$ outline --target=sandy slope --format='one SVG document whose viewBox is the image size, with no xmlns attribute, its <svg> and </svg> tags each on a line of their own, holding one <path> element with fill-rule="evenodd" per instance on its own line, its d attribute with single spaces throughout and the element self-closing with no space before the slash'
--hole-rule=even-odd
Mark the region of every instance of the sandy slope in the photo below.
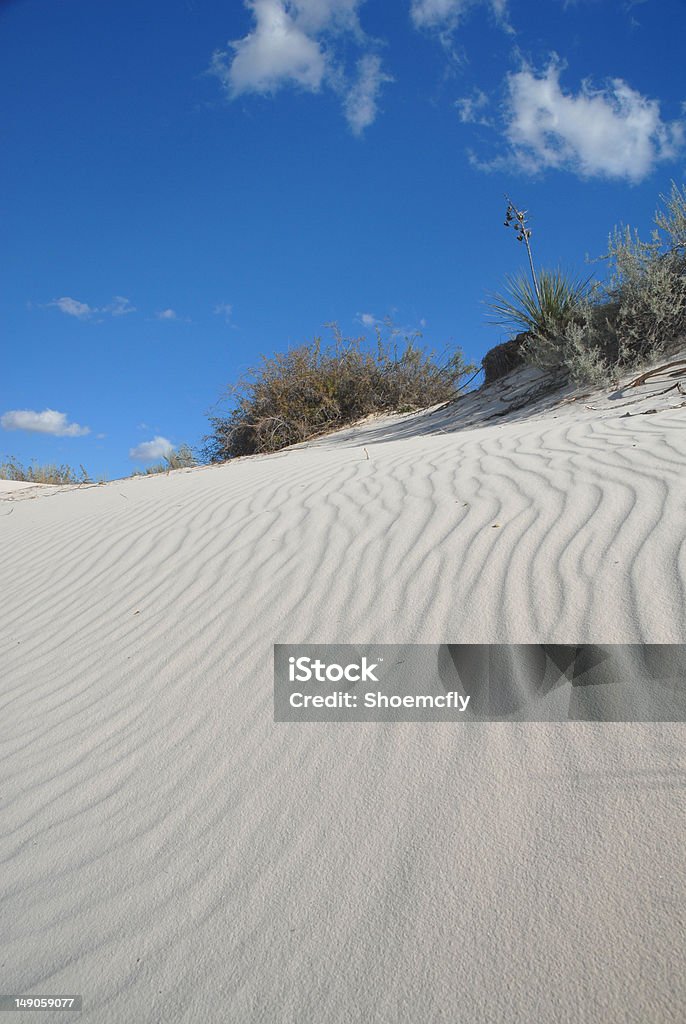
<svg viewBox="0 0 686 1024">
<path fill-rule="evenodd" d="M 679 391 L 658 395 L 671 381 L 609 394 L 555 396 L 518 411 L 522 389 L 538 386 L 526 374 L 430 415 L 376 421 L 279 455 L 95 487 L 6 494 L 0 506 L 3 552 L 0 626 L 1 660 L 0 986 L 4 992 L 83 993 L 86 1021 L 298 1022 L 678 1022 L 686 1012 L 683 945 L 685 860 L 683 847 L 686 727 L 679 725 L 273 725 L 271 647 L 275 641 L 509 641 L 686 642 L 686 407 Z"/>
<path fill-rule="evenodd" d="M 31 482 L 0 479 L 0 496 L 4 496 L 8 494 L 12 494 L 19 491 L 38 491 L 39 489 L 48 487 L 51 485 L 38 484 Z"/>
</svg>

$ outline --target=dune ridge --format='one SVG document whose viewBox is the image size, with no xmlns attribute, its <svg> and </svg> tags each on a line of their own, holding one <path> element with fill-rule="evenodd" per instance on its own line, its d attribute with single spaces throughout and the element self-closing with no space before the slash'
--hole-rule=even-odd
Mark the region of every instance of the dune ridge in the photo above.
<svg viewBox="0 0 686 1024">
<path fill-rule="evenodd" d="M 639 389 L 547 392 L 540 377 L 527 370 L 437 411 L 374 420 L 274 455 L 99 486 L 9 490 L 0 496 L 3 567 L 1 602 L 0 777 L 2 782 L 0 962 L 5 992 L 83 993 L 85 1021 L 529 1021 L 678 1022 L 686 1000 L 683 966 L 685 731 L 683 724 L 274 725 L 272 717 L 271 645 L 276 642 L 686 643 L 686 411 L 683 394 L 658 376 Z M 520 408 L 518 399 L 539 388 L 534 402 Z"/>
</svg>

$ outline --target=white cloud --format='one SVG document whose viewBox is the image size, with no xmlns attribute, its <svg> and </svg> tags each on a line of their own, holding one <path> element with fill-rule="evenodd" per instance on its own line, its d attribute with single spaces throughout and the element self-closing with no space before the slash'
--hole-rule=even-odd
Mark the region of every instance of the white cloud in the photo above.
<svg viewBox="0 0 686 1024">
<path fill-rule="evenodd" d="M 560 68 L 554 61 L 540 77 L 527 67 L 508 76 L 508 100 L 506 114 L 506 136 L 519 165 L 530 172 L 548 168 L 567 168 L 587 177 L 623 178 L 633 182 L 643 181 L 659 161 L 675 158 L 684 140 L 683 122 L 666 123 L 661 119 L 659 101 L 642 96 L 621 79 L 614 79 L 603 89 L 596 89 L 586 80 L 576 95 L 563 92 L 559 82 Z"/>
<path fill-rule="evenodd" d="M 217 315 L 223 316 L 227 323 L 231 320 L 233 309 L 232 304 L 228 303 L 218 303 L 214 309 L 214 314 Z"/>
<path fill-rule="evenodd" d="M 332 28 L 336 30 L 358 32 L 359 26 L 357 10 L 365 0 L 294 0 L 290 5 L 294 11 L 299 25 L 308 33 L 317 32 Z"/>
<path fill-rule="evenodd" d="M 230 42 L 227 51 L 215 51 L 209 70 L 218 77 L 230 99 L 250 92 L 269 96 L 289 84 L 314 92 L 329 88 L 341 98 L 345 116 L 353 132 L 360 135 L 376 118 L 378 95 L 381 85 L 391 79 L 382 72 L 380 59 L 369 51 L 369 42 L 359 24 L 358 9 L 365 0 L 243 0 L 255 19 L 253 28 L 244 38 Z M 357 62 L 355 76 L 352 81 L 338 44 L 342 37 L 353 40 L 364 52 Z"/>
<path fill-rule="evenodd" d="M 169 440 L 161 436 L 156 436 L 151 440 L 146 442 L 142 442 L 129 450 L 129 457 L 134 460 L 139 461 L 152 461 L 162 458 L 173 450 L 173 445 Z"/>
<path fill-rule="evenodd" d="M 324 75 L 326 60 L 318 42 L 297 25 L 297 9 L 293 12 L 293 5 L 286 6 L 285 0 L 248 0 L 246 5 L 252 10 L 255 20 L 255 29 L 244 38 L 230 44 L 234 52 L 233 58 L 227 62 L 227 54 L 215 53 L 211 68 L 233 95 L 249 92 L 270 93 L 289 82 L 294 82 L 305 88 L 319 90 Z"/>
<path fill-rule="evenodd" d="M 375 121 L 377 112 L 377 103 L 380 90 L 383 83 L 392 81 L 391 77 L 382 71 L 380 58 L 372 54 L 366 54 L 358 61 L 356 82 L 348 89 L 344 104 L 344 113 L 353 134 L 359 135 Z"/>
<path fill-rule="evenodd" d="M 489 105 L 489 99 L 485 92 L 476 88 L 471 97 L 463 97 L 455 102 L 459 118 L 462 123 L 473 123 L 486 126 L 492 124 L 489 120 L 483 113 L 484 109 Z"/>
<path fill-rule="evenodd" d="M 394 318 L 399 312 L 396 307 L 392 307 L 386 315 L 379 317 L 370 312 L 358 312 L 355 317 L 362 326 L 368 329 L 379 329 L 390 338 L 401 336 L 408 337 L 418 334 L 427 324 L 426 319 L 421 318 L 418 325 L 404 325 L 396 323 Z"/>
<path fill-rule="evenodd" d="M 444 25 L 448 22 L 456 24 L 465 8 L 471 5 L 472 0 L 412 0 L 411 7 L 411 16 L 414 23 L 417 27 L 438 27 Z"/>
<path fill-rule="evenodd" d="M 177 319 L 177 313 L 172 308 L 168 308 L 157 312 L 156 315 L 157 319 L 171 321 Z"/>
<path fill-rule="evenodd" d="M 133 306 L 128 298 L 121 296 L 115 296 L 112 303 L 102 308 L 101 312 L 108 313 L 115 317 L 125 315 L 136 312 L 136 307 Z"/>
<path fill-rule="evenodd" d="M 86 319 L 96 313 L 97 309 L 90 306 L 71 297 L 62 297 L 47 304 L 48 306 L 55 307 L 65 314 L 80 319 Z"/>
<path fill-rule="evenodd" d="M 88 319 L 97 314 L 103 313 L 116 317 L 135 312 L 136 308 L 131 304 L 128 298 L 121 296 L 115 296 L 110 304 L 102 307 L 92 307 L 88 304 L 70 297 L 62 297 L 47 304 L 48 307 L 55 307 L 65 314 L 83 320 Z"/>
<path fill-rule="evenodd" d="M 4 413 L 0 419 L 0 426 L 6 430 L 23 430 L 31 432 L 43 433 L 63 437 L 69 437 L 82 436 L 90 432 L 89 428 L 68 422 L 67 414 L 46 408 L 43 412 L 28 410 L 14 410 Z"/>
<path fill-rule="evenodd" d="M 484 4 L 489 7 L 503 26 L 509 29 L 507 19 L 508 7 L 507 0 L 412 0 L 410 13 L 414 25 L 419 28 L 437 29 L 443 31 L 451 31 L 455 29 L 464 15 L 472 8 Z"/>
</svg>

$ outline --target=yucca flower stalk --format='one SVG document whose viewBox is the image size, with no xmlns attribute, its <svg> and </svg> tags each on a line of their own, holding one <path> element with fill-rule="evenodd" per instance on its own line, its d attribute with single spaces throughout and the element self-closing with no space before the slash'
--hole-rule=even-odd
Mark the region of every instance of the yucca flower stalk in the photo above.
<svg viewBox="0 0 686 1024">
<path fill-rule="evenodd" d="M 532 232 L 527 223 L 526 217 L 527 211 L 519 210 L 515 205 L 509 196 L 505 194 L 508 203 L 504 225 L 506 228 L 511 226 L 517 231 L 517 240 L 525 244 L 527 251 L 534 291 L 540 302 L 541 297 L 531 249 L 530 239 Z"/>
</svg>

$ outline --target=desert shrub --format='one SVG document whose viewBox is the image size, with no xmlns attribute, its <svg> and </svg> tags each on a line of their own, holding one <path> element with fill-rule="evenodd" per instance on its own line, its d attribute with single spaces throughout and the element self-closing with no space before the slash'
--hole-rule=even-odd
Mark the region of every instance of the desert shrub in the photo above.
<svg viewBox="0 0 686 1024">
<path fill-rule="evenodd" d="M 85 468 L 81 465 L 78 472 L 72 467 L 67 465 L 46 464 L 42 465 L 34 463 L 26 466 L 14 457 L 10 456 L 0 463 L 0 479 L 48 484 L 78 484 L 92 482 Z"/>
<path fill-rule="evenodd" d="M 524 329 L 529 333 L 521 348 L 525 359 L 536 366 L 559 371 L 579 382 L 597 382 L 615 377 L 622 369 L 655 358 L 686 336 L 686 189 L 672 184 L 670 195 L 660 197 L 664 208 L 655 214 L 656 227 L 648 243 L 628 227 L 614 230 L 609 239 L 608 250 L 600 259 L 608 263 L 609 273 L 604 282 L 575 279 L 556 271 L 541 271 L 537 281 L 522 274 L 509 279 L 505 295 L 494 296 L 490 304 L 497 322 Z"/>
<path fill-rule="evenodd" d="M 639 234 L 628 227 L 614 229 L 609 239 L 608 250 L 600 259 L 609 264 L 608 280 L 595 284 L 582 318 L 566 340 L 565 365 L 574 379 L 593 381 L 603 376 L 612 378 L 621 370 L 653 359 L 686 337 L 686 191 L 672 183 L 670 196 L 660 196 L 664 208 L 655 213 L 655 228 L 650 242 L 642 241 Z"/>
<path fill-rule="evenodd" d="M 668 348 L 686 334 L 686 189 L 679 189 L 673 182 L 670 195 L 661 197 L 665 208 L 655 214 L 656 229 L 650 242 L 642 241 L 637 233 L 628 228 L 616 229 L 610 237 L 608 251 L 603 258 L 611 263 L 611 274 L 605 289 L 608 298 L 617 308 L 612 328 L 615 336 L 616 358 L 619 363 L 625 365 L 644 361 Z"/>
<path fill-rule="evenodd" d="M 190 468 L 197 465 L 197 460 L 191 447 L 187 444 L 182 444 L 177 449 L 173 449 L 169 454 L 164 457 L 165 463 L 170 470 L 185 468 Z"/>
<path fill-rule="evenodd" d="M 564 332 L 552 337 L 537 336 L 531 339 L 525 349 L 525 357 L 534 365 L 555 371 L 560 371 L 579 383 L 600 383 L 612 374 L 611 363 L 608 359 L 605 347 L 601 342 L 595 307 L 589 302 L 585 302 L 580 308 L 574 321 L 570 322 Z"/>
<path fill-rule="evenodd" d="M 587 293 L 580 297 L 575 307 L 574 315 L 557 329 L 531 331 L 524 338 L 522 344 L 522 354 L 525 361 L 539 368 L 554 372 L 580 382 L 595 383 L 607 378 L 611 363 L 608 353 L 609 343 L 607 339 L 610 329 L 604 329 L 600 307 L 595 306 Z"/>
<path fill-rule="evenodd" d="M 378 330 L 375 349 L 369 351 L 361 338 L 345 338 L 333 324 L 333 341 L 326 346 L 319 337 L 310 343 L 269 357 L 263 356 L 259 364 L 248 371 L 228 392 L 228 414 L 210 417 L 212 432 L 205 439 L 204 456 L 211 461 L 223 461 L 232 457 L 275 451 L 353 422 L 371 413 L 413 411 L 446 401 L 454 395 L 457 383 L 474 368 L 465 365 L 462 353 L 458 350 L 443 364 L 416 344 L 418 335 L 406 339 L 399 348 L 396 335 L 384 339 Z"/>
</svg>

